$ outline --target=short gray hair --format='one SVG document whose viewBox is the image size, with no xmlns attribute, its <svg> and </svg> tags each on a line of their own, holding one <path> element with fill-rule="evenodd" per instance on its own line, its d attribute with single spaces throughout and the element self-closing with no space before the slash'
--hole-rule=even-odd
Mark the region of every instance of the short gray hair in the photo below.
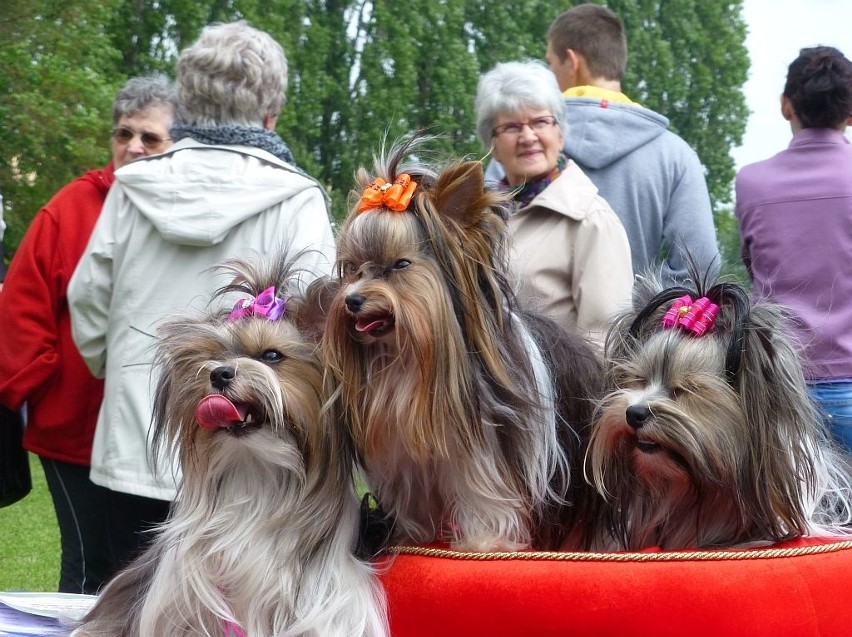
<svg viewBox="0 0 852 637">
<path fill-rule="evenodd" d="M 117 125 L 121 117 L 137 114 L 153 106 L 162 105 L 171 106 L 173 113 L 177 113 L 177 92 L 174 82 L 160 72 L 131 78 L 122 86 L 113 103 L 113 124 Z"/>
<path fill-rule="evenodd" d="M 477 134 L 484 147 L 489 148 L 492 143 L 494 124 L 499 115 L 516 113 L 528 109 L 536 109 L 549 110 L 556 118 L 561 131 L 566 134 L 565 113 L 565 103 L 554 74 L 544 65 L 536 60 L 499 63 L 492 70 L 484 74 L 479 83 L 475 100 L 476 126 Z"/>
<path fill-rule="evenodd" d="M 231 125 L 260 126 L 266 116 L 279 116 L 285 100 L 288 68 L 284 50 L 269 34 L 249 26 L 247 22 L 240 21 L 204 27 L 197 41 L 181 53 L 176 66 L 180 106 L 187 123 L 204 126 Z"/>
</svg>

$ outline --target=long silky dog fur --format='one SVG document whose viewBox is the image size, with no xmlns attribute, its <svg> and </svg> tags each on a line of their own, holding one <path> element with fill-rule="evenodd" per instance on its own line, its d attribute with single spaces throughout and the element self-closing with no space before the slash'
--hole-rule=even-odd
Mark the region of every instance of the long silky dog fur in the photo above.
<svg viewBox="0 0 852 637">
<path fill-rule="evenodd" d="M 331 409 L 350 431 L 369 486 L 384 511 L 395 519 L 395 541 L 409 543 L 448 542 L 457 548 L 480 551 L 555 547 L 582 528 L 583 504 L 591 491 L 582 478 L 582 458 L 595 396 L 602 385 L 602 366 L 589 343 L 546 320 L 519 309 L 511 290 L 506 245 L 507 196 L 485 189 L 480 162 L 454 162 L 437 169 L 413 158 L 423 140 L 415 138 L 396 145 L 378 158 L 372 175 L 362 168 L 355 181 L 358 194 L 377 176 L 393 183 L 404 172 L 418 185 L 406 210 L 395 212 L 384 206 L 362 212 L 353 210 L 342 225 L 338 241 L 338 277 L 330 289 L 323 351 L 332 385 Z"/>
<path fill-rule="evenodd" d="M 317 333 L 315 324 L 301 322 L 315 313 L 299 295 L 294 262 L 284 254 L 270 262 L 233 260 L 223 269 L 234 278 L 216 297 L 237 293 L 252 300 L 271 285 L 286 304 L 285 317 L 274 322 L 256 316 L 229 321 L 227 309 L 202 316 L 176 317 L 160 329 L 154 429 L 155 448 L 177 455 L 183 478 L 170 518 L 157 532 L 148 550 L 106 586 L 96 605 L 73 634 L 77 637 L 170 637 L 240 635 L 259 637 L 310 635 L 349 637 L 356 635 L 375 637 L 387 634 L 383 595 L 370 566 L 353 557 L 358 529 L 358 507 L 353 482 L 353 451 L 344 431 L 328 422 L 321 414 L 323 374 L 317 343 L 303 335 Z M 196 421 L 195 407 L 204 396 L 219 393 L 249 411 L 244 422 L 212 431 L 201 428 Z"/>
<path fill-rule="evenodd" d="M 591 481 L 608 502 L 598 530 L 595 547 L 636 550 L 654 547 L 673 549 L 735 547 L 775 543 L 804 536 L 849 536 L 852 495 L 848 465 L 830 438 L 807 390 L 799 350 L 789 330 L 789 317 L 783 308 L 765 301 L 753 301 L 742 286 L 723 282 L 664 288 L 657 276 L 648 274 L 636 284 L 634 308 L 617 319 L 607 338 L 608 377 L 612 390 L 597 409 L 586 466 Z M 710 332 L 698 337 L 680 328 L 664 329 L 661 317 L 681 296 L 706 297 L 721 308 Z"/>
</svg>

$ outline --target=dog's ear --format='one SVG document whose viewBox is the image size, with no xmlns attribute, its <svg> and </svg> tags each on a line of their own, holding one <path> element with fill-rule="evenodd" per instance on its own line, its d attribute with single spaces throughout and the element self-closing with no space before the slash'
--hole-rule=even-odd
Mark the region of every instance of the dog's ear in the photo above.
<svg viewBox="0 0 852 637">
<path fill-rule="evenodd" d="M 781 307 L 760 301 L 752 307 L 748 317 L 748 326 L 745 330 L 739 374 L 739 389 L 744 395 L 751 394 L 745 402 L 746 409 L 755 409 L 754 418 L 763 417 L 778 424 L 774 429 L 791 421 L 803 418 L 810 419 L 812 415 L 802 364 L 798 349 L 791 335 L 787 316 Z M 800 413 L 803 407 L 809 408 L 806 414 Z"/>
<path fill-rule="evenodd" d="M 760 475 L 754 478 L 770 488 L 765 499 L 757 499 L 751 505 L 775 527 L 781 519 L 784 527 L 773 528 L 776 537 L 783 537 L 784 528 L 805 532 L 806 514 L 801 507 L 805 493 L 811 493 L 816 483 L 813 465 L 808 461 L 815 441 L 819 417 L 809 396 L 798 351 L 786 325 L 787 319 L 780 307 L 767 303 L 757 303 L 750 311 L 744 337 L 737 387 L 752 436 L 752 448 L 744 451 L 749 454 L 752 466 L 760 466 Z M 780 452 L 767 453 L 767 449 L 784 450 Z"/>
<path fill-rule="evenodd" d="M 650 301 L 664 289 L 662 281 L 660 268 L 646 270 L 636 274 L 634 278 L 634 284 L 632 292 L 632 305 L 635 313 L 637 314 L 650 303 Z"/>
<path fill-rule="evenodd" d="M 490 199 L 485 190 L 483 169 L 481 163 L 476 161 L 472 161 L 449 166 L 439 176 L 433 192 L 433 200 L 436 207 L 441 214 L 454 220 L 460 227 L 465 228 L 477 224 L 481 218 L 483 211 L 492 205 Z"/>
<path fill-rule="evenodd" d="M 294 305 L 291 319 L 304 338 L 319 343 L 324 333 L 329 308 L 340 287 L 339 281 L 330 277 L 322 277 L 315 280 L 309 285 L 304 294 Z"/>
</svg>

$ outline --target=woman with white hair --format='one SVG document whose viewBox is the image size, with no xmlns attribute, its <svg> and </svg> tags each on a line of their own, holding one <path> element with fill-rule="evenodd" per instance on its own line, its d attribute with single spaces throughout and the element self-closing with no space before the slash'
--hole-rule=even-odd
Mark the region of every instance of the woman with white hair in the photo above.
<svg viewBox="0 0 852 637">
<path fill-rule="evenodd" d="M 296 168 L 294 158 L 281 138 L 274 132 L 278 117 L 285 102 L 288 68 L 283 48 L 268 34 L 251 27 L 243 21 L 206 27 L 196 42 L 182 53 L 177 64 L 177 78 L 180 104 L 185 123 L 173 126 L 171 133 L 176 142 L 187 137 L 204 144 L 238 144 L 262 149 L 284 161 L 292 168 Z"/>
<path fill-rule="evenodd" d="M 541 64 L 531 61 L 499 64 L 480 79 L 475 102 L 478 137 L 505 169 L 505 176 L 497 186 L 512 193 L 515 209 L 508 222 L 512 238 L 512 262 L 517 280 L 519 300 L 529 308 L 542 311 L 568 329 L 574 329 L 601 345 L 612 313 L 629 303 L 633 279 L 630 250 L 625 230 L 615 214 L 580 168 L 563 154 L 565 127 L 565 103 L 553 74 Z"/>
<path fill-rule="evenodd" d="M 211 268 L 233 257 L 247 258 L 284 249 L 301 254 L 298 265 L 305 273 L 304 282 L 332 271 L 334 245 L 326 194 L 320 185 L 297 167 L 287 146 L 274 130 L 287 86 L 287 63 L 283 48 L 268 35 L 242 21 L 205 27 L 197 41 L 181 53 L 177 64 L 178 104 L 182 121 L 169 130 L 175 144 L 161 156 L 144 158 L 119 169 L 88 246 L 70 282 L 69 297 L 74 339 L 88 368 L 97 376 L 105 378 L 105 395 L 97 420 L 91 463 L 91 480 L 111 490 L 115 502 L 124 502 L 125 516 L 116 515 L 113 541 L 132 550 L 142 524 L 131 513 L 152 500 L 167 504 L 175 497 L 176 472 L 167 458 L 151 463 L 148 430 L 152 415 L 152 359 L 158 323 L 166 317 L 200 308 L 224 282 Z"/>
</svg>

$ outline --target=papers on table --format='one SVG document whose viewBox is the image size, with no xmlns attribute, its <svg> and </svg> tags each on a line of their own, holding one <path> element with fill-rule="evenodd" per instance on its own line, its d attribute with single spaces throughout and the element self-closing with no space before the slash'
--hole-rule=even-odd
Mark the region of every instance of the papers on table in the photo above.
<svg viewBox="0 0 852 637">
<path fill-rule="evenodd" d="M 96 596 L 61 593 L 4 592 L 0 594 L 0 637 L 14 636 L 19 637 L 50 637 L 69 634 L 69 624 L 80 619 L 89 610 L 96 600 Z"/>
</svg>

